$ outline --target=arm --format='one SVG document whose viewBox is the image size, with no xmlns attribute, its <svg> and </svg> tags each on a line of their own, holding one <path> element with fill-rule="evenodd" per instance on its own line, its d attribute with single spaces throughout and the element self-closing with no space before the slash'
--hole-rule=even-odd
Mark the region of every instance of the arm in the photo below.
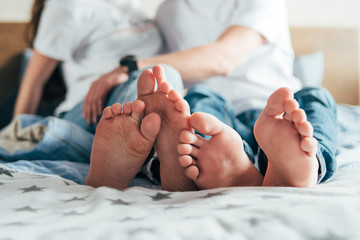
<svg viewBox="0 0 360 240">
<path fill-rule="evenodd" d="M 21 83 L 19 93 L 17 97 L 16 103 L 14 111 L 14 115 L 26 113 L 32 114 L 36 112 L 38 106 L 42 95 L 43 88 L 45 84 L 54 70 L 58 63 L 58 61 L 54 59 L 45 56 L 34 50 L 34 51 Z"/>
<path fill-rule="evenodd" d="M 254 30 L 243 26 L 230 26 L 215 42 L 186 50 L 139 60 L 138 65 L 139 69 L 157 64 L 167 64 L 172 66 L 179 71 L 184 81 L 199 81 L 214 76 L 225 75 L 233 71 L 249 54 L 266 41 L 264 37 Z"/>
<path fill-rule="evenodd" d="M 158 64 L 166 64 L 170 65 L 179 71 L 184 81 L 200 81 L 209 77 L 227 74 L 234 70 L 244 58 L 248 56 L 253 50 L 265 42 L 265 38 L 254 30 L 245 27 L 237 26 L 230 27 L 213 43 L 182 51 L 156 56 L 150 58 L 138 60 L 138 68 L 141 69 Z M 104 75 L 92 84 L 84 102 L 83 117 L 90 123 L 95 123 L 102 110 L 102 105 L 107 92 L 113 87 L 126 81 L 127 75 L 127 70 L 123 67 L 118 67 L 111 72 Z"/>
</svg>

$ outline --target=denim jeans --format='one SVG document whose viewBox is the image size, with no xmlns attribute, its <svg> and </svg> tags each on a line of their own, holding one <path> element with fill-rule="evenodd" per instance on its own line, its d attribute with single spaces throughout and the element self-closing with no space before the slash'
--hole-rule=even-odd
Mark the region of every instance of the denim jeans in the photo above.
<svg viewBox="0 0 360 240">
<path fill-rule="evenodd" d="M 129 77 L 128 81 L 114 88 L 109 95 L 104 106 L 110 106 L 115 103 L 120 103 L 122 104 L 136 100 L 137 96 L 137 81 L 144 69 L 132 72 Z M 159 164 L 158 160 L 156 156 L 154 158 L 154 151 L 151 151 L 138 175 L 137 174 L 138 178 L 133 181 L 139 180 L 142 176 L 157 184 L 159 183 Z M 86 121 L 82 116 L 83 102 L 81 102 L 72 110 L 68 112 L 64 113 L 60 115 L 61 118 L 74 123 L 84 129 L 88 132 L 95 134 L 97 124 L 88 125 Z M 168 83 L 179 93 L 183 95 L 184 86 L 180 75 L 175 69 L 167 65 L 163 65 Z"/>
<path fill-rule="evenodd" d="M 308 121 L 311 123 L 314 129 L 314 136 L 318 142 L 318 147 L 317 156 L 320 166 L 318 182 L 323 182 L 330 178 L 334 173 L 336 169 L 336 161 L 335 157 L 336 151 L 337 127 L 337 123 L 336 104 L 331 94 L 326 90 L 322 88 L 305 88 L 295 93 L 294 97 L 299 103 L 300 107 L 306 112 Z M 250 110 L 235 116 L 234 111 L 229 103 L 222 97 L 208 88 L 203 84 L 198 84 L 189 90 L 185 98 L 188 102 L 190 106 L 191 112 L 205 112 L 213 115 L 239 133 L 243 140 L 244 149 L 250 159 L 254 164 L 257 157 L 257 163 L 260 172 L 264 175 L 267 167 L 267 159 L 265 154 L 259 147 L 255 139 L 253 132 L 254 125 L 256 120 L 261 113 L 261 109 Z M 256 157 L 254 152 L 259 153 Z"/>
<path fill-rule="evenodd" d="M 6 144 L 0 145 L 0 164 L 15 170 L 44 174 L 54 174 L 69 179 L 78 183 L 83 184 L 87 175 L 89 167 L 88 166 L 92 144 L 93 135 L 75 124 L 56 117 L 50 116 L 45 118 L 35 115 L 18 115 L 16 119 L 3 131 L 12 131 L 14 136 L 7 139 L 1 139 L 10 142 L 17 149 L 7 148 Z M 44 134 L 41 138 L 40 132 Z"/>
<path fill-rule="evenodd" d="M 188 90 L 185 100 L 189 103 L 191 114 L 195 112 L 203 112 L 208 113 L 214 116 L 224 123 L 232 128 L 239 133 L 243 140 L 244 149 L 247 154 L 252 162 L 255 163 L 254 152 L 256 152 L 258 145 L 253 134 L 253 128 L 256 120 L 258 116 L 261 112 L 260 110 L 253 110 L 245 113 L 244 116 L 236 116 L 232 107 L 223 97 L 213 91 L 204 84 L 199 83 L 195 85 Z M 210 136 L 203 136 L 202 134 L 196 133 L 209 140 Z"/>
<path fill-rule="evenodd" d="M 136 100 L 137 96 L 137 81 L 141 74 L 144 69 L 132 72 L 129 77 L 128 81 L 114 88 L 109 94 L 105 103 L 104 107 L 109 106 L 115 103 L 120 103 L 122 104 Z M 94 134 L 97 124 L 91 124 L 90 126 L 82 116 L 83 106 L 83 101 L 77 105 L 71 111 L 61 114 L 60 118 L 67 120 L 76 124 L 84 129 L 89 132 Z M 181 94 L 183 94 L 183 85 L 181 77 L 179 73 L 173 68 L 167 65 L 163 65 L 166 74 L 167 80 L 174 89 Z"/>
</svg>

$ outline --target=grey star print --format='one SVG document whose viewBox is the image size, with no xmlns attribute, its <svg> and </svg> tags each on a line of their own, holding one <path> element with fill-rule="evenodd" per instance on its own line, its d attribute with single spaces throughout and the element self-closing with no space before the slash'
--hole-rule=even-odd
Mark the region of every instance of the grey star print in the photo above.
<svg viewBox="0 0 360 240">
<path fill-rule="evenodd" d="M 22 188 L 19 190 L 23 190 L 23 193 L 32 192 L 39 192 L 43 190 L 44 189 L 46 188 L 40 188 L 34 185 L 33 186 L 26 188 Z"/>
</svg>

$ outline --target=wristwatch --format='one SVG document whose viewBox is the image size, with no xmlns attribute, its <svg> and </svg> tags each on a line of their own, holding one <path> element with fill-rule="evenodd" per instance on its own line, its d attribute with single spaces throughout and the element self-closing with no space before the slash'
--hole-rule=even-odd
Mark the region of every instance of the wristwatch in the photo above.
<svg viewBox="0 0 360 240">
<path fill-rule="evenodd" d="M 119 62 L 120 66 L 127 66 L 128 68 L 128 73 L 130 74 L 134 71 L 138 70 L 137 61 L 137 57 L 134 55 L 127 55 L 123 57 L 122 57 Z"/>
</svg>

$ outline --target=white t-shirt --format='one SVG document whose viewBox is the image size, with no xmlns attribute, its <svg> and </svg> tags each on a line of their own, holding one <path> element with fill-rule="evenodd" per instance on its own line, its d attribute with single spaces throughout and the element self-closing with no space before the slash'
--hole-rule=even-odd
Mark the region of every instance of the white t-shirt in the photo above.
<svg viewBox="0 0 360 240">
<path fill-rule="evenodd" d="M 141 3 L 137 0 L 47 0 L 40 22 L 39 29 L 36 36 L 34 46 L 37 51 L 46 56 L 62 61 L 63 63 L 62 67 L 67 88 L 67 93 L 65 99 L 56 110 L 55 113 L 57 114 L 71 110 L 74 106 L 84 99 L 92 82 L 97 79 L 102 75 L 112 70 L 118 66 L 120 58 L 128 54 L 134 54 L 142 58 L 151 56 L 160 52 L 163 45 L 162 37 L 158 29 L 153 22 L 146 19 L 141 9 Z"/>
<path fill-rule="evenodd" d="M 293 77 L 293 65 L 294 55 L 290 39 L 285 0 L 167 0 L 159 7 L 156 17 L 156 21 L 163 33 L 169 51 L 178 51 L 213 42 L 230 26 L 237 25 L 248 27 L 262 34 L 269 42 L 257 48 L 229 75 L 209 78 L 205 82 L 209 87 L 223 96 L 234 105 L 237 114 L 252 108 L 263 108 L 272 92 L 281 87 L 288 87 L 295 91 L 301 88 L 300 80 Z"/>
</svg>

